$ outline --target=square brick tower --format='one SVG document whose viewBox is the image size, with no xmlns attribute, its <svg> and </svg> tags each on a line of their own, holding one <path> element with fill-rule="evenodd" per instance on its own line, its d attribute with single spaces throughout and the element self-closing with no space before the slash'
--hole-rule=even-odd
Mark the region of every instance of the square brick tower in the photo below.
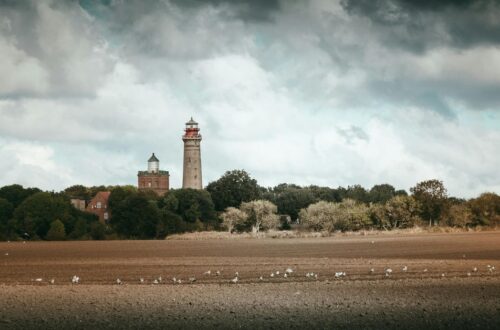
<svg viewBox="0 0 500 330">
<path fill-rule="evenodd" d="M 202 180 L 201 157 L 200 145 L 202 137 L 199 133 L 198 123 L 191 118 L 186 124 L 185 133 L 182 137 L 184 144 L 183 180 L 183 188 L 202 189 Z"/>
<path fill-rule="evenodd" d="M 169 189 L 169 171 L 163 171 L 159 169 L 159 161 L 154 152 L 148 161 L 148 171 L 138 171 L 138 190 L 151 190 L 155 192 L 159 195 L 165 194 Z"/>
</svg>

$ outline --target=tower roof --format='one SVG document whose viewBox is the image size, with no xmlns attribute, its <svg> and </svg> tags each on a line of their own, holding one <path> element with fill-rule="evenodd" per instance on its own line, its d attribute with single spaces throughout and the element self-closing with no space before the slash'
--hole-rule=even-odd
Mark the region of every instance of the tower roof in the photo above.
<svg viewBox="0 0 500 330">
<path fill-rule="evenodd" d="M 148 162 L 159 162 L 159 159 L 155 156 L 154 152 L 150 158 L 149 158 Z"/>
<path fill-rule="evenodd" d="M 197 122 L 193 120 L 192 116 L 188 122 L 186 122 L 186 125 L 198 125 L 198 124 Z"/>
</svg>

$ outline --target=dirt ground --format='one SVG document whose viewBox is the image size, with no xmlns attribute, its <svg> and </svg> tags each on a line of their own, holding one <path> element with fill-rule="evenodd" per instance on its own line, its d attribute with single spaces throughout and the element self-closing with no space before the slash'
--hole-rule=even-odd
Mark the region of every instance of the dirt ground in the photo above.
<svg viewBox="0 0 500 330">
<path fill-rule="evenodd" d="M 0 329 L 35 328 L 292 328 L 462 328 L 500 329 L 500 232 L 471 233 L 367 236 L 300 239 L 255 239 L 188 241 L 22 242 L 0 242 Z M 70 284 L 74 275 L 80 276 L 80 284 Z M 237 271 L 238 284 L 231 283 Z M 286 268 L 294 271 L 284 278 Z M 173 277 L 182 282 L 173 284 Z M 116 284 L 118 277 L 123 285 Z"/>
</svg>

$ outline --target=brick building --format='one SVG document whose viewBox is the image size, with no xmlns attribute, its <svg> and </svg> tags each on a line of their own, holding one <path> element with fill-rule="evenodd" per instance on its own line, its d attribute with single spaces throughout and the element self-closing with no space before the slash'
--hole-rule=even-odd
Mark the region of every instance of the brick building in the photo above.
<svg viewBox="0 0 500 330">
<path fill-rule="evenodd" d="M 86 208 L 86 211 L 95 214 L 99 217 L 99 221 L 104 224 L 108 222 L 110 218 L 110 212 L 108 203 L 109 199 L 110 193 L 109 191 L 101 191 L 96 194 L 90 201 Z"/>
<path fill-rule="evenodd" d="M 147 171 L 138 171 L 138 190 L 151 190 L 160 195 L 165 194 L 169 189 L 169 171 L 163 171 L 159 169 L 159 161 L 154 152 L 148 161 L 148 167 Z"/>
</svg>

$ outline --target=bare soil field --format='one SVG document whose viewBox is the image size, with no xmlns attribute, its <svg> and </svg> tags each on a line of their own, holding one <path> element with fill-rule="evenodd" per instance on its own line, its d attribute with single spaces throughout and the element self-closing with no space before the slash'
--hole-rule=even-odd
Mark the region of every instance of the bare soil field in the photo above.
<svg viewBox="0 0 500 330">
<path fill-rule="evenodd" d="M 432 234 L 283 239 L 209 240 L 42 242 L 0 242 L 0 329 L 33 328 L 249 328 L 466 328 L 499 329 L 500 323 L 500 232 Z M 70 284 L 74 274 L 80 278 L 79 284 Z M 232 283 L 237 271 L 238 283 Z M 284 276 L 286 268 L 294 271 Z M 306 277 L 307 272 L 316 274 Z"/>
</svg>

